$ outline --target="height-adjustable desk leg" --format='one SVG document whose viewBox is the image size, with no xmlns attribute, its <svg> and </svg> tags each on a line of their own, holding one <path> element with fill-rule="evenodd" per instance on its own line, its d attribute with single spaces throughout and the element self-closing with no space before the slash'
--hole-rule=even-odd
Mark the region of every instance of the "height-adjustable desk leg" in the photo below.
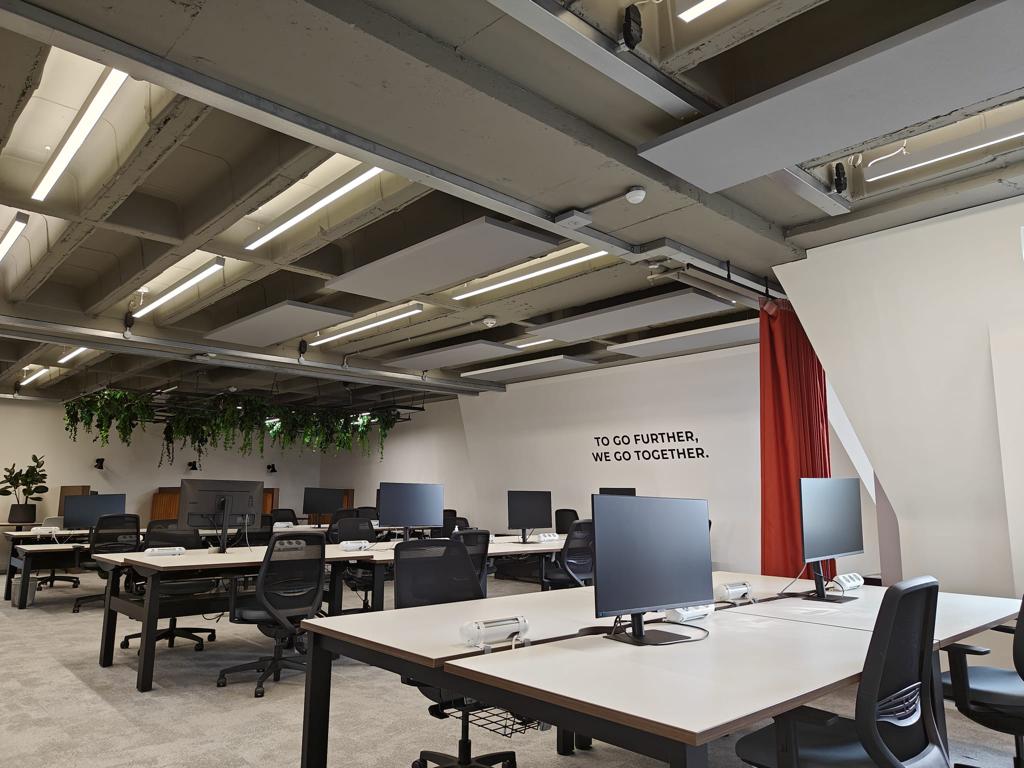
<svg viewBox="0 0 1024 768">
<path fill-rule="evenodd" d="M 313 633 L 311 647 L 307 664 L 301 755 L 301 768 L 326 768 L 327 764 L 331 680 L 332 654 L 323 647 L 321 635 Z"/>
<path fill-rule="evenodd" d="M 669 762 L 670 768 L 708 768 L 708 757 L 707 746 L 701 746 L 697 747 L 679 744 L 678 753 L 673 755 Z"/>
<path fill-rule="evenodd" d="M 342 578 L 344 567 L 343 563 L 332 562 L 330 566 L 328 605 L 328 616 L 340 615 L 343 605 L 343 593 L 344 587 Z"/>
<path fill-rule="evenodd" d="M 145 692 L 151 690 L 153 674 L 160 596 L 160 574 L 156 572 L 148 576 L 144 604 L 144 613 L 141 634 L 141 644 L 136 686 L 138 691 Z"/>
<path fill-rule="evenodd" d="M 15 547 L 15 543 L 12 539 L 9 559 L 5 582 L 4 601 L 9 602 L 12 596 L 13 578 L 14 574 L 17 569 L 14 562 L 16 552 Z"/>
<path fill-rule="evenodd" d="M 373 564 L 373 587 L 371 605 L 372 611 L 382 611 L 384 608 L 384 593 L 386 566 L 384 562 L 375 561 Z"/>
<path fill-rule="evenodd" d="M 31 555 L 27 552 L 23 555 L 22 562 L 22 567 L 20 575 L 20 586 L 17 604 L 17 609 L 25 609 L 27 606 L 32 569 L 31 562 Z"/>
<path fill-rule="evenodd" d="M 112 666 L 114 642 L 117 624 L 117 612 L 112 606 L 112 599 L 119 597 L 120 583 L 123 571 L 119 568 L 115 568 L 108 573 L 104 599 L 104 607 L 99 664 L 102 668 Z"/>
</svg>

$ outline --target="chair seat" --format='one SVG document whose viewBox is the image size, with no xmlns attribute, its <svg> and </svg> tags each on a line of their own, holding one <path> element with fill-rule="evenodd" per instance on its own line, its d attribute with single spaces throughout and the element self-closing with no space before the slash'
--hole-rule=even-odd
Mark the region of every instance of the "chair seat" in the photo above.
<svg viewBox="0 0 1024 768">
<path fill-rule="evenodd" d="M 566 571 L 556 564 L 548 564 L 545 568 L 545 580 L 552 585 L 561 586 L 578 586 L 578 582 Z"/>
<path fill-rule="evenodd" d="M 799 765 L 803 768 L 833 768 L 839 766 L 850 766 L 854 768 L 874 768 L 875 765 L 862 746 L 856 732 L 855 724 L 852 720 L 840 719 L 829 728 L 798 723 Z M 772 725 L 739 739 L 735 751 L 742 761 L 759 768 L 777 768 L 776 726 Z"/>
<path fill-rule="evenodd" d="M 1002 710 L 1016 710 L 1024 712 L 1024 682 L 1015 670 L 976 666 L 967 668 L 970 691 L 970 698 L 973 703 Z M 944 696 L 949 699 L 954 698 L 950 674 L 946 672 L 942 677 Z"/>
<path fill-rule="evenodd" d="M 275 622 L 275 620 L 264 608 L 257 598 L 253 597 L 244 597 L 237 600 L 234 613 L 234 620 L 246 623 L 253 623 L 258 624 Z"/>
</svg>

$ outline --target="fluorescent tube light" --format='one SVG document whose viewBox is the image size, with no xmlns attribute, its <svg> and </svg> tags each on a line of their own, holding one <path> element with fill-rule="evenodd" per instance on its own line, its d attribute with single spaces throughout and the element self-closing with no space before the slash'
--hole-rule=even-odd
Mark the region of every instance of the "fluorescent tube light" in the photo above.
<svg viewBox="0 0 1024 768">
<path fill-rule="evenodd" d="M 301 211 L 292 216 L 251 243 L 245 246 L 245 250 L 254 250 L 258 248 L 312 215 L 381 173 L 384 169 L 373 167 Z"/>
<path fill-rule="evenodd" d="M 27 385 L 38 379 L 49 371 L 49 367 L 43 367 L 21 382 L 21 386 Z"/>
<path fill-rule="evenodd" d="M 15 242 L 27 225 L 28 219 L 28 214 L 21 212 L 17 212 L 11 223 L 0 240 L 0 261 L 4 258 L 13 246 Z"/>
<path fill-rule="evenodd" d="M 88 351 L 88 348 L 84 347 L 79 347 L 58 360 L 58 364 L 65 364 L 84 352 Z"/>
<path fill-rule="evenodd" d="M 678 15 L 684 22 L 688 23 L 711 10 L 723 4 L 727 0 L 702 0 Z"/>
<path fill-rule="evenodd" d="M 525 281 L 533 278 L 560 270 L 591 260 L 607 255 L 607 251 L 597 251 L 597 252 L 583 256 L 558 264 L 546 267 L 517 277 L 511 278 L 489 286 L 473 290 L 463 294 L 455 296 L 454 300 L 458 301 Z"/>
<path fill-rule="evenodd" d="M 913 164 L 865 179 L 868 182 L 873 182 L 899 174 L 911 171 L 995 145 L 1024 137 L 1024 130 L 1007 136 L 995 139 L 957 151 Z"/>
<path fill-rule="evenodd" d="M 133 313 L 133 317 L 140 318 L 153 311 L 159 307 L 205 279 L 223 269 L 224 263 L 223 258 L 219 257 L 212 262 L 203 267 L 169 290 L 151 303 L 143 306 Z"/>
<path fill-rule="evenodd" d="M 310 342 L 310 346 L 317 346 L 345 337 L 400 320 L 423 312 L 421 305 L 400 314 L 395 315 L 330 336 Z"/>
<path fill-rule="evenodd" d="M 532 341 L 525 343 L 516 345 L 516 349 L 522 349 L 539 345 L 550 343 L 554 340 L 552 339 L 544 339 L 540 340 Z"/>
<path fill-rule="evenodd" d="M 85 106 L 81 111 L 48 163 L 32 195 L 32 199 L 40 201 L 44 200 L 79 150 L 122 85 L 128 77 L 127 73 L 111 68 L 105 69 Z"/>
</svg>

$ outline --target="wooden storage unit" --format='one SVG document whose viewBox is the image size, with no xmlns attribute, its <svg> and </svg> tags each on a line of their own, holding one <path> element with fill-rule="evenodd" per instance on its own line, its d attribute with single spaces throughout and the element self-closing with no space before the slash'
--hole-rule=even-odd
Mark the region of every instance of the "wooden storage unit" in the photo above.
<svg viewBox="0 0 1024 768">
<path fill-rule="evenodd" d="M 180 486 L 172 487 L 159 487 L 153 495 L 151 509 L 150 520 L 162 520 L 177 519 L 179 511 Z M 279 494 L 279 488 L 265 488 L 263 492 L 263 499 L 262 510 L 263 514 L 269 514 L 271 510 L 278 506 Z"/>
</svg>

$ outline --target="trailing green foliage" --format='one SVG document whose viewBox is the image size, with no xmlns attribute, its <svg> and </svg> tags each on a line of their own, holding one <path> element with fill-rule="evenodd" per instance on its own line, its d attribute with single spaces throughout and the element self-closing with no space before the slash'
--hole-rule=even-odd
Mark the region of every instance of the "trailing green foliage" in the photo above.
<svg viewBox="0 0 1024 768">
<path fill-rule="evenodd" d="M 47 473 L 44 467 L 44 457 L 32 456 L 32 463 L 23 469 L 19 469 L 13 464 L 3 472 L 3 482 L 0 486 L 0 496 L 9 496 L 14 495 L 17 504 L 33 502 L 42 500 L 41 495 L 49 491 L 45 484 L 47 480 Z"/>
<path fill-rule="evenodd" d="M 201 401 L 178 397 L 159 405 L 159 416 L 153 394 L 107 389 L 65 403 L 65 426 L 70 437 L 76 441 L 80 426 L 88 433 L 97 430 L 97 440 L 106 445 L 113 426 L 119 439 L 127 445 L 136 426 L 159 420 L 164 422 L 163 445 L 160 461 L 174 462 L 176 448 L 189 447 L 200 458 L 211 448 L 234 449 L 246 456 L 258 451 L 261 456 L 268 443 L 286 449 L 295 447 L 326 453 L 351 450 L 357 442 L 364 455 L 371 455 L 371 434 L 373 427 L 377 427 L 379 453 L 383 457 L 384 442 L 400 416 L 399 410 L 390 408 L 357 415 L 344 412 L 341 408 L 281 405 L 258 396 L 226 393 Z"/>
</svg>

